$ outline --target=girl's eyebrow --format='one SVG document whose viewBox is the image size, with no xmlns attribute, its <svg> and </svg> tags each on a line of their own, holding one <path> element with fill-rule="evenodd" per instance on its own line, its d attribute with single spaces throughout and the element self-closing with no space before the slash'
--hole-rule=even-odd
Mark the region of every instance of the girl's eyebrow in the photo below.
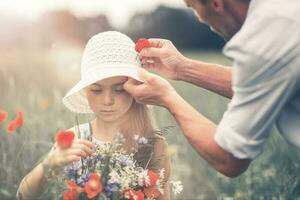
<svg viewBox="0 0 300 200">
<path fill-rule="evenodd" d="M 120 83 L 113 84 L 113 86 L 117 86 L 122 85 L 127 81 L 122 81 L 124 82 L 118 82 Z M 101 87 L 103 86 L 97 83 L 93 83 L 92 85 L 95 85 Z"/>
<path fill-rule="evenodd" d="M 127 81 L 122 81 L 124 82 L 120 82 L 113 85 L 114 86 L 124 85 L 123 84 Z"/>
<path fill-rule="evenodd" d="M 100 86 L 101 88 L 101 85 L 97 83 L 93 83 L 92 85 Z"/>
</svg>

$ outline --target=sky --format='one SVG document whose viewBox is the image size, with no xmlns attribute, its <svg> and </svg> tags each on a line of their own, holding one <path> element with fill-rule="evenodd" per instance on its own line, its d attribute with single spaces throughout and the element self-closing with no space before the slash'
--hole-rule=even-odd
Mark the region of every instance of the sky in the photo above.
<svg viewBox="0 0 300 200">
<path fill-rule="evenodd" d="M 76 15 L 80 17 L 83 16 L 91 16 L 103 13 L 106 14 L 109 20 L 114 26 L 121 27 L 125 26 L 130 18 L 132 16 L 137 12 L 149 12 L 155 9 L 160 4 L 178 8 L 185 8 L 184 0 L 0 0 L 0 11 L 1 15 L 12 16 L 24 17 L 34 21 L 38 19 L 44 12 L 49 10 L 68 9 L 72 11 Z"/>
</svg>

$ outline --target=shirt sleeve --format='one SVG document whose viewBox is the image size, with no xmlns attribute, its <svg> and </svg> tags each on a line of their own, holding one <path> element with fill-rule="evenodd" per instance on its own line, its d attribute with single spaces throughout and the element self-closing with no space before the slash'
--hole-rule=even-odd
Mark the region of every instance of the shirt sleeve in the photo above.
<svg viewBox="0 0 300 200">
<path fill-rule="evenodd" d="M 254 159 L 263 151 L 263 147 L 281 110 L 287 102 L 292 96 L 295 91 L 296 77 L 293 73 L 293 69 L 291 65 L 294 65 L 295 59 L 299 55 L 298 46 L 299 41 L 293 31 L 298 30 L 299 25 L 291 20 L 281 16 L 258 12 L 247 17 L 246 21 L 241 29 L 226 45 L 224 49 L 224 54 L 233 60 L 233 97 L 215 133 L 215 140 L 217 144 L 225 150 L 233 154 L 236 158 L 243 159 Z"/>
<path fill-rule="evenodd" d="M 275 62 L 271 62 L 255 55 L 240 53 L 233 64 L 233 76 L 237 77 L 233 81 L 233 87 L 234 95 L 216 131 L 215 140 L 220 147 L 229 152 L 238 159 L 254 159 L 262 152 L 264 144 L 270 133 L 273 125 L 282 108 L 292 95 L 295 82 L 292 75 L 291 70 L 287 67 L 279 60 Z"/>
</svg>

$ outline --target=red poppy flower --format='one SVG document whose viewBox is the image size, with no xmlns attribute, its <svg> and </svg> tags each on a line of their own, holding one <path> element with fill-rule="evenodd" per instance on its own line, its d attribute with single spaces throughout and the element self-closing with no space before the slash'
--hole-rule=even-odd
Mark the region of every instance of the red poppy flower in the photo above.
<svg viewBox="0 0 300 200">
<path fill-rule="evenodd" d="M 88 182 L 85 183 L 84 187 L 86 194 L 87 192 L 87 197 L 90 199 L 95 197 L 100 193 L 102 192 L 103 188 L 103 187 L 100 181 L 100 177 L 97 174 L 93 173 L 92 173 Z"/>
<path fill-rule="evenodd" d="M 17 119 L 16 117 L 15 122 L 18 128 L 22 126 L 23 124 L 23 120 L 24 122 L 23 117 L 23 113 L 22 112 L 18 112 Z"/>
<path fill-rule="evenodd" d="M 139 52 L 144 48 L 148 48 L 152 46 L 151 45 L 149 41 L 145 38 L 141 38 L 136 42 L 135 49 L 138 53 Z"/>
<path fill-rule="evenodd" d="M 66 181 L 67 186 L 72 190 L 74 190 L 78 192 L 83 192 L 84 190 L 82 187 L 78 186 L 75 182 L 71 181 Z"/>
<path fill-rule="evenodd" d="M 14 120 L 15 121 L 11 121 L 8 126 L 7 131 L 9 133 L 14 133 L 17 129 L 18 127 L 16 121 Z"/>
<path fill-rule="evenodd" d="M 65 191 L 64 190 L 63 196 L 63 200 L 76 200 L 77 196 L 77 194 L 78 194 L 76 190 L 72 189 L 71 190 Z"/>
<path fill-rule="evenodd" d="M 56 140 L 57 144 L 60 148 L 65 149 L 70 148 L 74 139 L 75 135 L 74 132 L 70 131 L 67 131 L 63 130 L 59 132 L 58 132 L 56 136 Z"/>
<path fill-rule="evenodd" d="M 143 192 L 139 191 L 131 190 L 133 189 L 129 189 L 124 192 L 124 196 L 130 200 L 144 200 L 144 196 Z"/>
<path fill-rule="evenodd" d="M 155 199 L 159 197 L 161 193 L 160 193 L 158 189 L 154 186 L 155 187 L 144 188 L 144 192 L 147 197 L 151 197 Z"/>
<path fill-rule="evenodd" d="M 8 113 L 4 111 L 1 111 L 0 109 L 0 123 L 2 123 L 7 119 Z"/>
<path fill-rule="evenodd" d="M 150 170 L 148 170 L 147 175 L 149 177 L 149 181 L 145 181 L 145 185 L 146 187 L 150 187 L 156 185 L 157 182 L 159 177 L 158 176 L 157 174 Z"/>
</svg>

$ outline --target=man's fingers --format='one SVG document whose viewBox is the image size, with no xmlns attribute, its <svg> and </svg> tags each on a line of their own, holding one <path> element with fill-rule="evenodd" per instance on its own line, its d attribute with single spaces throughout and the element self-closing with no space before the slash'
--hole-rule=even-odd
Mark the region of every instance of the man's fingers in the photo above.
<svg viewBox="0 0 300 200">
<path fill-rule="evenodd" d="M 138 75 L 140 79 L 147 83 L 148 82 L 152 81 L 154 77 L 155 76 L 146 70 L 142 68 L 139 68 L 138 71 Z"/>
<path fill-rule="evenodd" d="M 151 43 L 150 44 L 152 47 L 161 48 L 167 40 L 158 38 L 150 38 L 147 40 Z"/>
<path fill-rule="evenodd" d="M 162 54 L 162 52 L 161 48 L 151 47 L 149 48 L 144 48 L 140 51 L 140 55 L 142 56 L 149 57 L 160 57 Z"/>
<path fill-rule="evenodd" d="M 123 88 L 129 93 L 134 96 L 136 86 L 137 88 L 139 84 L 140 84 L 142 83 L 134 79 L 130 78 L 128 78 L 128 80 L 124 83 Z"/>
</svg>

